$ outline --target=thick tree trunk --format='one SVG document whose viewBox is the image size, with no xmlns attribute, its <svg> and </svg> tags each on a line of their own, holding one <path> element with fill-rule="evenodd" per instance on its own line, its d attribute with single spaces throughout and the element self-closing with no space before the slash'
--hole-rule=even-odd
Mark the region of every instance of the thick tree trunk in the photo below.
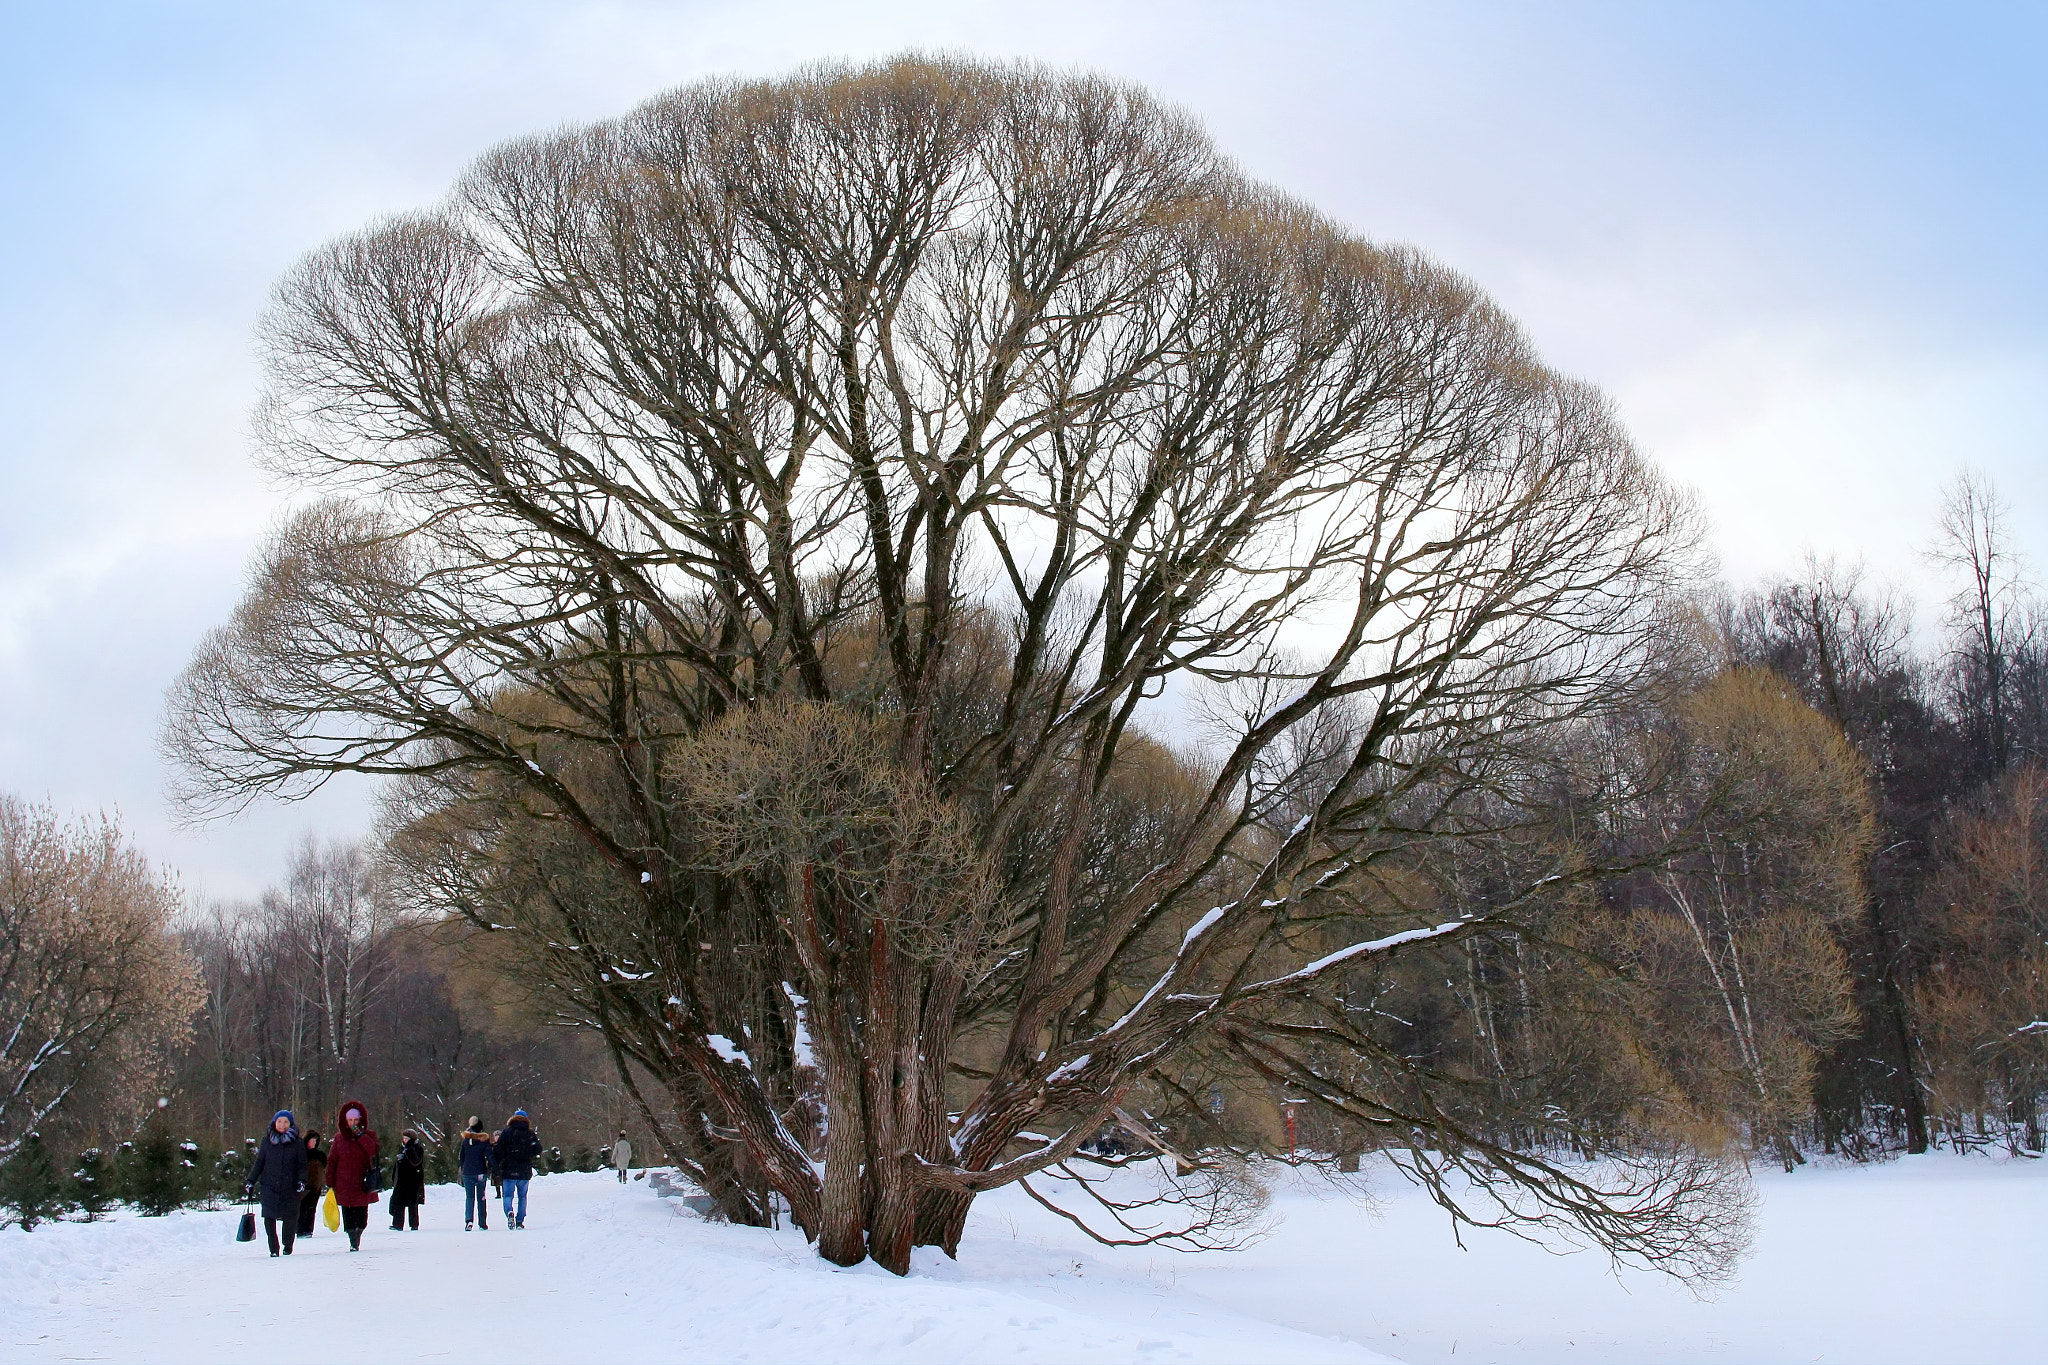
<svg viewBox="0 0 2048 1365">
<path fill-rule="evenodd" d="M 955 1257 L 974 1198 L 974 1194 L 945 1190 L 926 1190 L 920 1194 L 914 1241 L 916 1245 L 934 1245 L 940 1247 L 948 1257 Z"/>
</svg>

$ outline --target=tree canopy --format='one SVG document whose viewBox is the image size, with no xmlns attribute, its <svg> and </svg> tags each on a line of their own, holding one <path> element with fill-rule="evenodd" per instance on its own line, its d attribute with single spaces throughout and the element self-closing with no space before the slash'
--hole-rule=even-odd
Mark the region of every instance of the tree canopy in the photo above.
<svg viewBox="0 0 2048 1365">
<path fill-rule="evenodd" d="M 262 337 L 271 373 L 262 429 L 272 463 L 317 497 L 262 551 L 248 595 L 174 688 L 169 739 L 197 812 L 305 791 L 339 771 L 394 776 L 393 845 L 420 902 L 526 938 L 566 1017 L 600 1030 L 674 1156 L 738 1219 L 765 1219 L 775 1194 L 830 1259 L 906 1269 L 913 1244 L 955 1245 L 974 1194 L 1061 1166 L 1100 1129 L 1205 1047 L 1230 1052 L 1427 1163 L 1507 1185 L 1512 1218 L 1561 1221 L 1662 1266 L 1708 1266 L 1728 1248 L 1705 1157 L 1617 1148 L 1617 1185 L 1490 1142 L 1438 1100 L 1435 1078 L 1344 1021 L 1337 985 L 1368 965 L 1498 932 L 1592 874 L 1575 850 L 1529 839 L 1480 901 L 1445 890 L 1463 853 L 1552 812 L 1561 783 L 1597 803 L 1627 795 L 1571 757 L 1567 738 L 1622 723 L 1689 645 L 1672 609 L 1696 573 L 1694 515 L 1631 444 L 1597 391 L 1555 375 L 1475 287 L 1412 250 L 1375 245 L 1233 169 L 1189 119 L 1127 84 L 1029 67 L 910 57 L 679 88 L 619 120 L 513 141 L 481 157 L 438 209 L 389 221 L 316 250 L 281 283 Z M 1331 1061 L 1375 1050 L 1373 1086 Z"/>
</svg>

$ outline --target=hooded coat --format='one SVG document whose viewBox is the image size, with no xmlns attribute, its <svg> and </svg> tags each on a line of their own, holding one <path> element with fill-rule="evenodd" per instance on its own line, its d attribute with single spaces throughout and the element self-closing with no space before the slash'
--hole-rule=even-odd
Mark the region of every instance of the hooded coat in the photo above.
<svg viewBox="0 0 2048 1365">
<path fill-rule="evenodd" d="M 246 1183 L 259 1191 L 264 1218 L 297 1220 L 302 1190 L 306 1179 L 305 1148 L 294 1123 L 284 1135 L 270 1129 L 258 1143 L 256 1157 Z M 280 1111 L 281 1115 L 290 1120 L 289 1111 Z"/>
<path fill-rule="evenodd" d="M 492 1167 L 492 1135 L 480 1129 L 468 1129 L 463 1132 L 460 1148 L 460 1169 L 463 1177 L 469 1179 L 490 1175 Z"/>
<path fill-rule="evenodd" d="M 416 1139 L 407 1138 L 403 1142 L 393 1165 L 390 1200 L 390 1207 L 394 1209 L 424 1204 L 424 1149 Z"/>
<path fill-rule="evenodd" d="M 382 1195 L 363 1190 L 363 1176 L 376 1162 L 380 1149 L 376 1133 L 367 1126 L 367 1108 L 358 1102 L 348 1100 L 337 1113 L 337 1132 L 330 1141 L 326 1177 L 338 1204 L 347 1207 L 367 1207 L 377 1202 Z M 350 1110 L 364 1116 L 364 1126 L 359 1133 L 351 1129 L 346 1117 Z"/>
<path fill-rule="evenodd" d="M 534 1175 L 534 1163 L 543 1150 L 526 1117 L 517 1114 L 497 1136 L 492 1157 L 494 1173 L 502 1180 L 531 1180 Z"/>
</svg>

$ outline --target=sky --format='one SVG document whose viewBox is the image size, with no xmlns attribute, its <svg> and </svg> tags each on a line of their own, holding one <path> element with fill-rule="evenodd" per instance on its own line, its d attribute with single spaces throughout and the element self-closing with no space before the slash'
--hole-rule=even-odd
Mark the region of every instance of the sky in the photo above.
<svg viewBox="0 0 2048 1365">
<path fill-rule="evenodd" d="M 2048 6 L 1769 3 L 1011 3 L 632 3 L 59 5 L 0 0 L 0 790 L 76 813 L 117 813 L 147 853 L 177 870 L 194 898 L 251 896 L 273 880 L 305 832 L 344 837 L 368 825 L 368 788 L 359 783 L 201 828 L 181 827 L 167 803 L 157 737 L 164 688 L 242 592 L 245 564 L 294 495 L 256 468 L 248 419 L 260 382 L 253 333 L 273 282 L 301 255 L 336 235 L 439 199 L 470 159 L 509 136 L 620 114 L 668 87 L 713 75 L 772 75 L 809 61 L 929 50 L 1036 59 L 1136 80 L 1195 114 L 1244 168 L 1378 241 L 1410 243 L 1469 276 L 1519 319 L 1551 365 L 1603 387 L 1645 450 L 1700 500 L 1724 578 L 1741 590 L 1830 554 L 1910 593 L 1930 629 L 1951 586 L 1925 558 L 1943 485 L 1967 465 L 1987 474 L 2009 503 L 2017 545 L 2039 574 L 2048 560 Z"/>
</svg>

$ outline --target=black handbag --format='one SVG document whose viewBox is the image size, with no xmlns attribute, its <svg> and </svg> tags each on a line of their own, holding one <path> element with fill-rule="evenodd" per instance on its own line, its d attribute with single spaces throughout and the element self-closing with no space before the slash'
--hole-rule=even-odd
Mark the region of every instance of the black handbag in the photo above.
<svg viewBox="0 0 2048 1365">
<path fill-rule="evenodd" d="M 255 1217 L 252 1205 L 240 1215 L 235 1241 L 240 1242 L 250 1242 L 255 1239 L 256 1231 Z"/>
<path fill-rule="evenodd" d="M 380 1156 L 367 1162 L 362 1178 L 362 1188 L 364 1193 L 373 1195 L 383 1192 L 385 1183 Z"/>
</svg>

